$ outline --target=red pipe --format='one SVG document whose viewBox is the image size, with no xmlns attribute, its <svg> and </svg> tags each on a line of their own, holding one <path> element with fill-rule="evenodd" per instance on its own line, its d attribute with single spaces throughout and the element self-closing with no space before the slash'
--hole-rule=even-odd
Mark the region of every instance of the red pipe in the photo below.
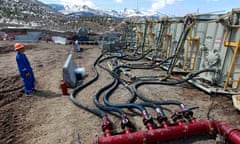
<svg viewBox="0 0 240 144">
<path fill-rule="evenodd" d="M 240 144 L 240 131 L 236 128 L 223 122 L 217 122 L 216 120 L 215 124 L 216 124 L 215 130 L 219 132 L 218 133 L 222 135 L 224 138 L 229 140 L 233 143 L 236 144 Z"/>
<path fill-rule="evenodd" d="M 225 123 L 211 120 L 201 120 L 201 121 L 185 124 L 183 123 L 182 125 L 170 126 L 163 128 L 154 129 L 145 131 L 140 131 L 132 133 L 127 133 L 119 135 L 115 135 L 106 137 L 101 137 L 97 138 L 94 142 L 94 144 L 138 144 L 158 142 L 167 141 L 175 139 L 187 137 L 195 135 L 207 134 L 211 134 L 215 132 L 224 135 L 226 139 L 236 144 L 240 144 L 240 131 L 237 129 Z"/>
</svg>

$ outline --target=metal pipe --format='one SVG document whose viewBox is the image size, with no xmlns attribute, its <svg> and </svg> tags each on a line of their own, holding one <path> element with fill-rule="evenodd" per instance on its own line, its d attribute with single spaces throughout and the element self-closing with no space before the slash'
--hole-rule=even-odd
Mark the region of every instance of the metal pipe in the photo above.
<svg viewBox="0 0 240 144">
<path fill-rule="evenodd" d="M 140 131 L 132 133 L 127 133 L 119 135 L 115 135 L 106 137 L 99 137 L 95 139 L 93 143 L 96 144 L 139 144 L 146 143 L 146 144 L 150 143 L 167 141 L 175 139 L 187 137 L 195 135 L 210 134 L 218 133 L 224 136 L 226 140 L 228 140 L 235 144 L 236 144 L 240 143 L 240 131 L 237 129 L 223 122 L 220 122 L 212 120 L 201 120 L 201 121 L 190 123 L 179 125 L 170 126 L 162 128 L 148 130 L 144 131 Z"/>
<path fill-rule="evenodd" d="M 217 132 L 222 135 L 225 139 L 229 140 L 234 144 L 239 144 L 240 142 L 240 130 L 226 123 L 218 121 L 215 121 L 215 131 L 219 131 Z"/>
</svg>

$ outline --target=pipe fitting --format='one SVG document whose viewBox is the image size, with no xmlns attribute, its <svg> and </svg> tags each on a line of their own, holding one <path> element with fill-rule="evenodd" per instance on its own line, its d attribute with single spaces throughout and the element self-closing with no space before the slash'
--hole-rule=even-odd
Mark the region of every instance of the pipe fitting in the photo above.
<svg viewBox="0 0 240 144">
<path fill-rule="evenodd" d="M 168 124 L 169 122 L 168 123 L 168 118 L 164 116 L 157 114 L 157 120 L 159 124 L 163 125 L 163 123 Z"/>
<path fill-rule="evenodd" d="M 123 114 L 121 117 L 121 128 L 125 130 L 126 133 L 129 133 L 135 130 L 135 127 L 132 123 L 128 118 L 126 114 Z"/>
<path fill-rule="evenodd" d="M 178 124 L 179 125 L 181 125 L 183 122 L 182 117 L 183 119 L 182 114 L 182 112 L 176 111 L 174 111 L 172 117 L 171 115 L 172 120 Z"/>
<path fill-rule="evenodd" d="M 221 134 L 226 140 L 230 140 L 232 143 L 236 144 L 240 143 L 240 130 L 226 123 L 217 121 L 215 123 L 215 130 L 218 130 L 219 134 Z"/>
<path fill-rule="evenodd" d="M 196 120 L 194 116 L 192 115 L 194 114 L 192 110 L 199 108 L 200 107 L 190 107 L 190 108 L 185 106 L 184 104 L 180 104 L 180 107 L 182 111 L 182 116 L 187 119 L 188 119 L 189 123 L 190 121 L 191 123 L 196 122 Z"/>
<path fill-rule="evenodd" d="M 162 113 L 160 109 L 161 108 L 156 108 L 157 115 L 157 119 L 158 123 L 162 125 L 163 128 L 164 126 L 164 128 L 168 126 L 169 122 L 168 123 L 168 118 L 164 115 Z"/>
<path fill-rule="evenodd" d="M 111 136 L 112 135 L 111 132 L 113 130 L 113 126 L 111 122 L 106 115 L 101 119 L 103 120 L 102 123 L 103 121 L 102 126 L 102 131 L 103 131 L 105 136 Z"/>
<path fill-rule="evenodd" d="M 143 122 L 145 126 L 146 126 L 148 130 L 154 129 L 155 128 L 155 124 L 154 124 L 152 116 L 146 111 L 143 111 L 142 114 L 143 118 Z"/>
<path fill-rule="evenodd" d="M 136 132 L 127 134 L 116 135 L 107 137 L 101 137 L 97 138 L 94 142 L 96 144 L 138 144 L 143 143 L 147 144 L 166 141 L 197 135 L 218 133 L 224 136 L 226 140 L 227 140 L 235 144 L 239 144 L 240 142 L 240 131 L 232 126 L 229 125 L 225 123 L 212 120 L 203 120 L 193 123 L 186 123 L 188 124 L 170 126 L 166 128 L 160 128 L 151 130 L 141 131 Z"/>
</svg>

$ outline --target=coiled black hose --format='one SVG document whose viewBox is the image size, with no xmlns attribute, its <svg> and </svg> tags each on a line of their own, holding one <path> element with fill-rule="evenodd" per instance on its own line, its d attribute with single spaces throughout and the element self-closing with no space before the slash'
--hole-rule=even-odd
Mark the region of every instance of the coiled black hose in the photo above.
<svg viewBox="0 0 240 144">
<path fill-rule="evenodd" d="M 100 60 L 99 61 L 98 63 L 100 68 L 104 69 L 105 71 L 106 69 L 100 66 L 100 62 L 101 63 L 106 60 L 116 58 L 124 60 L 133 61 L 141 60 L 142 59 L 152 51 L 153 50 L 149 50 L 148 52 L 139 58 L 127 58 L 126 59 L 127 55 L 121 56 L 114 56 L 106 57 Z M 131 94 L 132 98 L 130 99 L 129 99 L 128 103 L 133 103 L 137 98 L 134 93 L 135 93 L 130 87 L 126 86 L 125 82 L 118 77 L 118 79 L 124 86 L 124 87 L 128 89 L 128 90 Z M 118 66 L 112 71 L 117 71 L 121 68 L 123 67 L 124 69 L 124 67 L 127 68 L 132 68 L 132 69 L 134 68 L 129 66 L 123 65 L 119 66 Z M 172 58 L 171 56 L 170 58 L 165 60 L 157 65 L 151 67 L 151 68 L 149 67 L 148 69 L 151 69 L 159 66 L 164 63 L 168 60 Z M 109 73 L 111 73 L 110 70 Z M 148 68 L 144 68 L 146 69 Z M 117 78 L 116 76 L 115 78 Z"/>
<path fill-rule="evenodd" d="M 144 103 L 138 104 L 132 103 L 118 104 L 112 103 L 109 101 L 109 97 L 110 97 L 112 92 L 117 88 L 120 83 L 119 81 L 119 77 L 116 73 L 105 68 L 100 65 L 99 66 L 110 73 L 114 79 L 114 84 L 106 91 L 105 92 L 103 98 L 104 103 L 109 106 L 114 107 L 123 108 L 127 108 L 131 110 L 133 108 L 137 109 L 141 111 L 141 113 L 145 113 L 146 118 L 147 117 L 150 117 L 150 115 L 144 107 L 144 106 L 147 107 L 157 108 L 159 109 L 162 116 L 165 117 L 166 117 L 166 115 L 163 110 L 160 106 L 157 106 L 153 104 L 148 103 Z M 182 104 L 181 102 L 180 104 Z"/>
<path fill-rule="evenodd" d="M 131 103 L 121 104 L 114 104 L 110 102 L 108 101 L 110 100 L 108 100 L 111 94 L 118 86 L 120 82 L 119 81 L 119 77 L 116 72 L 117 71 L 115 68 L 115 71 L 112 71 L 106 68 L 99 64 L 98 66 L 109 73 L 114 79 L 113 83 L 114 81 L 114 84 L 107 90 L 106 90 L 103 96 L 103 100 L 106 105 L 111 107 L 126 108 L 135 108 L 141 111 L 141 112 L 143 111 L 147 111 L 140 105 Z"/>
<path fill-rule="evenodd" d="M 146 98 L 138 93 L 137 90 L 138 87 L 144 84 L 157 84 L 170 85 L 174 85 L 182 83 L 187 81 L 191 79 L 199 74 L 203 72 L 216 71 L 213 69 L 205 69 L 207 70 L 198 71 L 200 72 L 193 73 L 190 75 L 189 75 L 187 79 L 184 79 L 179 81 L 175 81 L 161 82 L 163 81 L 157 82 L 152 82 L 147 81 L 143 82 L 142 81 L 135 84 L 134 83 L 133 90 L 135 93 L 132 98 L 130 102 L 134 102 L 135 101 L 137 96 L 142 100 L 148 102 L 150 102 L 154 104 L 161 105 L 179 105 L 183 104 L 182 102 L 174 100 L 158 101 L 154 101 L 147 98 Z M 108 105 L 115 107 L 115 106 L 119 107 L 123 107 L 132 108 L 132 105 L 124 104 L 114 104 L 109 102 L 108 99 L 110 96 L 111 95 L 107 93 L 110 93 L 115 90 L 118 84 L 117 79 L 119 80 L 119 76 L 115 74 L 111 71 L 107 69 L 103 68 L 104 69 L 110 73 L 116 80 L 115 85 L 109 89 L 109 90 L 105 92 L 104 98 L 104 102 L 107 106 Z M 112 71 L 114 71 L 122 67 L 132 68 L 133 67 L 124 66 L 126 65 L 122 65 L 117 67 Z M 167 61 L 173 57 L 170 57 L 166 59 L 158 64 L 158 66 L 159 66 Z M 138 106 L 138 109 L 142 110 L 144 109 L 140 108 L 138 104 L 134 104 Z M 148 69 L 152 68 L 154 67 L 145 67 Z"/>
<path fill-rule="evenodd" d="M 115 71 L 121 68 L 125 68 L 138 69 L 152 69 L 158 67 L 166 62 L 170 59 L 174 57 L 173 56 L 168 58 L 167 58 L 158 64 L 157 65 L 143 68 L 144 67 L 139 68 L 141 67 L 133 67 L 125 65 L 123 65 L 117 66 L 116 69 L 115 67 L 113 71 Z M 130 99 L 129 99 L 128 103 L 132 103 L 137 99 L 137 95 L 136 95 L 134 90 L 131 88 L 125 85 L 124 84 L 125 88 L 127 88 L 131 94 L 132 98 Z M 121 78 L 118 78 L 121 83 L 124 83 L 119 79 Z M 111 73 L 110 70 L 109 73 Z M 116 75 L 115 75 L 116 77 L 118 76 Z"/>
<path fill-rule="evenodd" d="M 115 84 L 105 92 L 103 99 L 105 104 L 110 106 L 112 107 L 129 108 L 136 108 L 140 110 L 141 111 L 145 110 L 141 105 L 137 104 L 131 104 L 136 100 L 137 96 L 134 90 L 133 90 L 129 87 L 127 87 L 124 85 L 131 93 L 132 97 L 128 102 L 127 104 L 114 104 L 109 102 L 110 93 L 116 89 L 118 85 L 120 80 L 119 76 L 115 73 L 113 72 L 116 71 L 120 68 L 125 66 L 123 65 L 117 67 L 112 71 L 109 70 L 100 65 L 97 65 L 101 68 L 108 72 L 115 80 Z M 153 102 L 157 104 L 175 104 L 179 105 L 182 104 L 182 103 L 178 101 L 174 101 L 170 100 L 168 101 L 164 101 L 160 102 L 152 101 L 150 102 Z M 173 57 L 171 57 L 166 59 L 157 65 L 159 66 L 167 61 Z M 144 98 L 141 100 L 148 101 L 148 99 L 144 99 Z M 109 57 L 110 60 L 110 58 L 114 58 L 113 57 Z M 106 60 L 108 59 L 108 58 L 103 59 Z M 99 63 L 103 61 L 101 59 L 101 61 Z"/>
<path fill-rule="evenodd" d="M 70 95 L 70 100 L 76 105 L 81 108 L 82 108 L 87 111 L 101 118 L 105 116 L 106 114 L 102 111 L 95 109 L 91 108 L 88 106 L 84 104 L 79 102 L 76 98 L 77 93 L 78 93 L 85 88 L 97 80 L 99 76 L 99 74 L 96 69 L 95 67 L 98 62 L 103 56 L 109 52 L 111 51 L 106 51 L 103 53 L 97 58 L 92 66 L 92 69 L 95 74 L 93 78 L 84 84 L 77 87 L 76 87 Z"/>
<path fill-rule="evenodd" d="M 132 103 L 120 104 L 116 104 L 109 102 L 109 98 L 112 92 L 117 88 L 119 83 L 117 79 L 115 79 L 115 81 L 114 85 L 107 90 L 104 94 L 103 99 L 104 103 L 109 106 L 123 108 L 135 108 L 141 111 L 141 112 L 145 110 L 141 105 L 136 104 Z"/>
<path fill-rule="evenodd" d="M 98 92 L 94 95 L 93 100 L 94 104 L 100 109 L 104 111 L 109 112 L 113 111 L 119 113 L 120 115 L 124 115 L 125 113 L 124 111 L 118 108 L 114 107 L 105 106 L 99 103 L 99 99 L 101 95 L 104 91 L 108 89 L 113 85 L 115 81 L 113 79 L 113 81 L 97 91 Z"/>
</svg>

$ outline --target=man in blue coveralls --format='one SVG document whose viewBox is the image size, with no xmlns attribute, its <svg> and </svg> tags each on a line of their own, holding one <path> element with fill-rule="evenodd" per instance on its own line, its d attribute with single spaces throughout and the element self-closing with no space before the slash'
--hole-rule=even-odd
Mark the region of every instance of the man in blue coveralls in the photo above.
<svg viewBox="0 0 240 144">
<path fill-rule="evenodd" d="M 30 94 L 35 91 L 36 91 L 35 88 L 34 84 L 35 82 L 34 74 L 32 70 L 31 66 L 27 57 L 24 53 L 25 49 L 24 50 L 24 45 L 21 43 L 16 43 L 14 46 L 16 53 L 17 51 L 16 58 L 18 69 L 18 70 L 23 80 L 24 86 L 24 91 L 26 94 Z"/>
</svg>

